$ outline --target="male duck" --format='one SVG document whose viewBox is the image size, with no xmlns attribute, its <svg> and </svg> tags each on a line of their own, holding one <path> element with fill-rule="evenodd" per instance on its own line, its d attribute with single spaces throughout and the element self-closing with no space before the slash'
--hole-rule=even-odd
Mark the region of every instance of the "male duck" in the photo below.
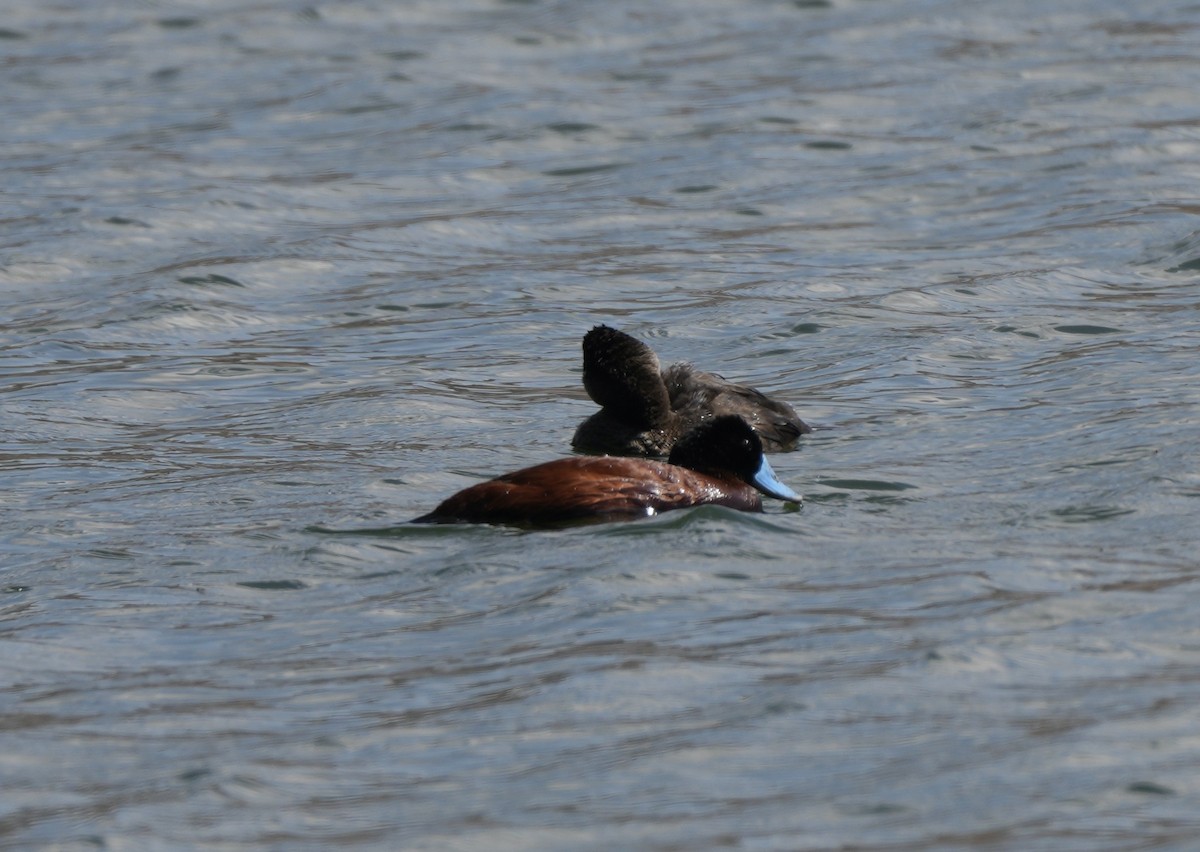
<svg viewBox="0 0 1200 852">
<path fill-rule="evenodd" d="M 778 480 L 763 454 L 761 440 L 745 420 L 735 415 L 724 415 L 702 423 L 676 443 L 666 462 L 639 458 L 581 456 L 559 459 L 509 473 L 467 488 L 446 499 L 431 512 L 413 520 L 418 523 L 480 523 L 543 526 L 590 520 L 609 520 L 654 515 L 661 512 L 704 504 L 718 504 L 745 511 L 762 511 L 761 493 L 777 499 L 800 503 L 803 498 Z"/>
</svg>

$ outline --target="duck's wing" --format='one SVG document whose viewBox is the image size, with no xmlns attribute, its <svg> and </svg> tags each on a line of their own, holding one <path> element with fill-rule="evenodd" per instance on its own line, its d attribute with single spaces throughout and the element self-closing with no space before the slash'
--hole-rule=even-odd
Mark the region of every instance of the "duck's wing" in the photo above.
<svg viewBox="0 0 1200 852">
<path fill-rule="evenodd" d="M 641 515 L 708 502 L 715 496 L 711 478 L 678 466 L 655 460 L 610 456 L 561 459 L 500 477 L 492 481 L 514 487 L 514 496 L 530 501 L 529 505 L 550 503 L 566 517 L 588 517 L 598 515 Z"/>
</svg>

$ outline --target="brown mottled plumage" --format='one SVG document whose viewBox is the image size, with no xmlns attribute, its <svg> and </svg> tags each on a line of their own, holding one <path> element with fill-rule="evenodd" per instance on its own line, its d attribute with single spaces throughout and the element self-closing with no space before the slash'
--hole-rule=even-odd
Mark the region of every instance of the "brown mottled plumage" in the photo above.
<svg viewBox="0 0 1200 852">
<path fill-rule="evenodd" d="M 752 388 L 730 382 L 718 375 L 694 369 L 690 364 L 675 364 L 663 370 L 654 352 L 641 341 L 603 324 L 586 333 L 583 342 L 583 383 L 589 395 L 602 409 L 579 425 L 571 445 L 582 452 L 665 457 L 682 435 L 711 418 L 732 414 L 742 417 L 757 432 L 767 452 L 793 449 L 801 435 L 812 431 L 788 404 L 771 398 Z"/>
</svg>

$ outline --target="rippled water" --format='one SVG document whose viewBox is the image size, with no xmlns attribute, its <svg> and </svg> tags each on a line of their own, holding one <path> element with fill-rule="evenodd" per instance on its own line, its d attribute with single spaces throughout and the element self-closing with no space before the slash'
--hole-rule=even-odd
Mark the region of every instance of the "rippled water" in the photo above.
<svg viewBox="0 0 1200 852">
<path fill-rule="evenodd" d="M 380 2 L 22 3 L 0 20 L 2 138 L 0 504 L 0 845 L 13 848 L 798 849 L 1192 849 L 1200 832 L 1200 570 L 1197 566 L 1200 279 L 1200 5 L 1174 2 L 664 2 Z M 403 526 L 452 491 L 499 472 L 567 453 L 574 426 L 594 409 L 579 385 L 579 337 L 601 321 L 648 339 L 665 361 L 686 359 L 782 396 L 821 429 L 772 464 L 808 501 L 802 512 L 749 515 L 708 507 L 638 522 L 545 532 Z"/>
</svg>

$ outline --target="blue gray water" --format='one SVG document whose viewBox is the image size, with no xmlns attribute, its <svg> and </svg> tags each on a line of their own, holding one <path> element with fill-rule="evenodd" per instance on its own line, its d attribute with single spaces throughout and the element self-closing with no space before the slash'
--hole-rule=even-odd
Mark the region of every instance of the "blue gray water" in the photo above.
<svg viewBox="0 0 1200 852">
<path fill-rule="evenodd" d="M 1200 5 L 1188 2 L 795 0 L 308 2 L 101 3 L 10 1 L 0 22 L 0 470 L 0 847 L 58 849 L 674 849 L 1041 850 L 1194 849 L 1200 841 L 1200 356 Z M 708 507 L 643 521 L 541 533 L 402 525 L 455 490 L 502 471 L 566 454 L 574 426 L 594 409 L 579 385 L 579 338 L 600 321 L 647 339 L 665 361 L 687 360 L 782 396 L 820 429 L 773 467 L 808 503 L 755 516 Z"/>
</svg>

